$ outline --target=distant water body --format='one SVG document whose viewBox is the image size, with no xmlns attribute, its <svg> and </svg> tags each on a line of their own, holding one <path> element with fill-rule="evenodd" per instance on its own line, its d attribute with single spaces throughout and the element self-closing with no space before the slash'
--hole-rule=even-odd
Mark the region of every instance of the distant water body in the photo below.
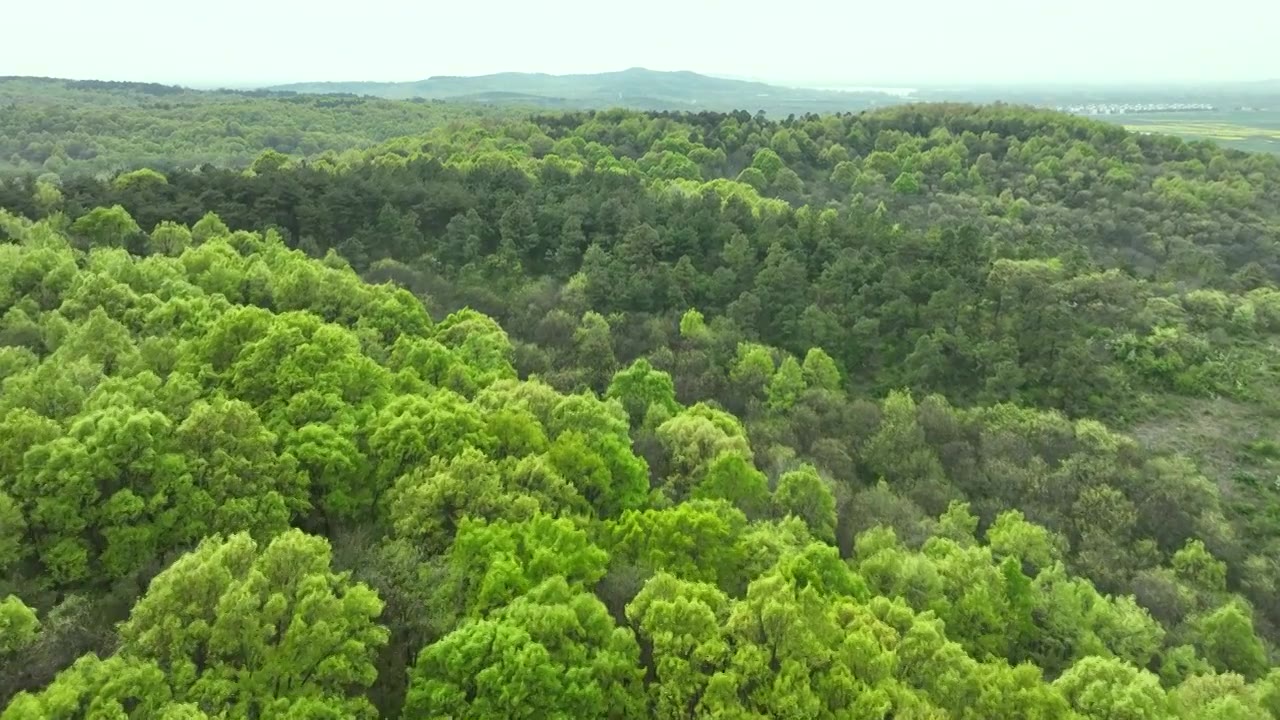
<svg viewBox="0 0 1280 720">
<path fill-rule="evenodd" d="M 823 86 L 812 88 L 817 90 L 843 92 L 866 93 L 881 93 L 905 97 L 913 95 L 919 92 L 917 88 L 886 87 L 874 86 Z"/>
</svg>

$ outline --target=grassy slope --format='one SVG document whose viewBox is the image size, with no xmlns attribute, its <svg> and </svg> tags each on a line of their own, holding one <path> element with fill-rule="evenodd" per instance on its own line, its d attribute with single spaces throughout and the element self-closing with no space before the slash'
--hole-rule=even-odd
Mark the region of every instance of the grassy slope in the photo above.
<svg viewBox="0 0 1280 720">
<path fill-rule="evenodd" d="M 1224 397 L 1190 398 L 1168 394 L 1156 398 L 1156 410 L 1132 426 L 1123 429 L 1145 445 L 1156 450 L 1176 452 L 1194 459 L 1203 473 L 1217 484 L 1229 512 L 1239 518 L 1252 539 L 1273 535 L 1280 522 L 1280 388 L 1273 379 L 1280 376 L 1280 338 L 1273 338 L 1246 349 L 1254 365 L 1248 385 L 1248 402 Z"/>
</svg>

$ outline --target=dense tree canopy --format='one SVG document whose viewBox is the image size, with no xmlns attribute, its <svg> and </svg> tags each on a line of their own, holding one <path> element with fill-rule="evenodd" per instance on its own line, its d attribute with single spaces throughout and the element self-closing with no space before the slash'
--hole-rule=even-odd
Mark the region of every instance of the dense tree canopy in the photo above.
<svg viewBox="0 0 1280 720">
<path fill-rule="evenodd" d="M 266 149 L 284 158 L 360 149 L 409 133 L 424 131 L 457 118 L 507 113 L 476 104 L 425 102 L 392 102 L 352 96 L 313 97 L 258 91 L 201 91 L 144 83 L 104 82 L 5 77 L 0 81 L 0 177 L 29 172 L 57 175 L 100 174 L 128 170 L 113 181 L 116 186 L 146 192 L 165 182 L 163 175 L 138 165 L 155 168 L 196 167 L 201 165 L 248 166 Z M 59 202 L 50 185 L 41 196 L 52 206 Z"/>
<path fill-rule="evenodd" d="M 307 162 L 267 153 L 243 170 L 132 169 L 112 177 L 20 177 L 0 185 L 0 370 L 0 703 L 9 718 L 665 717 L 1280 718 L 1278 514 L 1273 339 L 1280 325 L 1277 162 L 1023 109 L 926 106 L 855 116 L 650 115 L 610 112 L 455 125 L 368 152 Z M 1226 417 L 1258 426 L 1216 449 L 1212 425 Z"/>
</svg>

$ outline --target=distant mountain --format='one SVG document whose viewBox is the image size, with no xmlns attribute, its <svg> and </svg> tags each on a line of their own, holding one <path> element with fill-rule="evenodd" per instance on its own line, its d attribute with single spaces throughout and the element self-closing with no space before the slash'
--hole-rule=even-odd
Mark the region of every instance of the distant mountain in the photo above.
<svg viewBox="0 0 1280 720">
<path fill-rule="evenodd" d="M 633 68 L 616 72 L 562 75 L 511 72 L 472 77 L 440 76 L 412 82 L 318 82 L 272 86 L 269 90 L 314 94 L 340 93 L 398 99 L 420 98 L 473 102 L 505 103 L 567 108 L 594 108 L 620 106 L 648 110 L 739 110 L 787 113 L 853 111 L 902 102 L 901 98 L 878 92 L 844 92 L 784 87 L 758 82 L 707 76 L 687 71 L 669 72 Z"/>
</svg>

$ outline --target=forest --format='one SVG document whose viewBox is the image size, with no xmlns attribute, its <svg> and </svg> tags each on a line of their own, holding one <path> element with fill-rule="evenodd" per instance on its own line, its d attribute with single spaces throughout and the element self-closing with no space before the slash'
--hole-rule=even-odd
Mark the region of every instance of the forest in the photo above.
<svg viewBox="0 0 1280 720">
<path fill-rule="evenodd" d="M 263 91 L 199 91 L 157 84 L 0 77 L 0 178 L 24 174 L 109 175 L 143 166 L 159 169 L 212 165 L 243 168 L 265 149 L 302 156 L 364 148 L 397 137 L 425 131 L 458 118 L 477 118 L 511 112 L 508 108 L 420 101 L 396 102 L 349 96 L 307 97 Z"/>
<path fill-rule="evenodd" d="M 135 163 L 114 173 L 32 170 L 0 180 L 0 697 L 0 718 L 909 718 L 1149 720 L 1280 718 L 1280 463 L 1277 335 L 1280 331 L 1280 160 L 1026 107 L 932 104 L 828 115 L 598 111 L 458 117 L 412 135 L 292 155 L 262 142 L 244 163 Z"/>
</svg>

